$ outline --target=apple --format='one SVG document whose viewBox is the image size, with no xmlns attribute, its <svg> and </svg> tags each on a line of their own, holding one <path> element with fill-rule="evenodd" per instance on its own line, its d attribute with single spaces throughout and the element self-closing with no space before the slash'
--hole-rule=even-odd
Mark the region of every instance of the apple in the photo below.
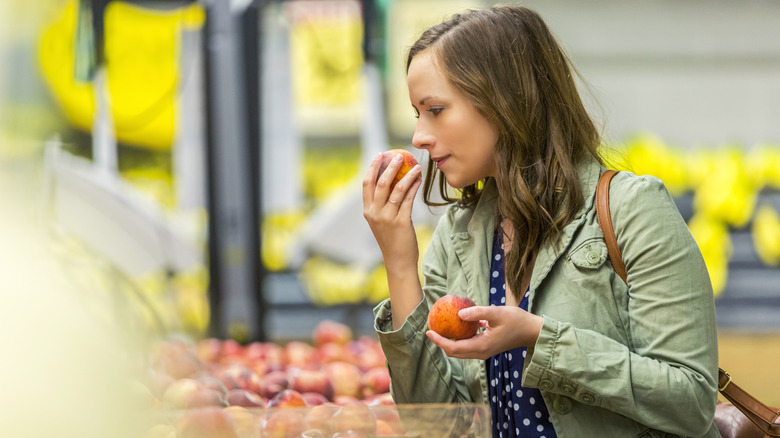
<svg viewBox="0 0 780 438">
<path fill-rule="evenodd" d="M 233 389 L 228 391 L 225 398 L 229 406 L 238 406 L 246 408 L 261 408 L 267 406 L 267 400 L 252 391 L 244 389 Z"/>
<path fill-rule="evenodd" d="M 301 394 L 297 391 L 290 389 L 285 389 L 274 396 L 268 403 L 268 408 L 284 408 L 307 407 L 306 403 Z"/>
<path fill-rule="evenodd" d="M 282 410 L 273 411 L 264 423 L 262 429 L 262 437 L 275 438 L 293 438 L 298 437 L 305 431 L 305 424 L 304 415 L 297 410 Z"/>
<path fill-rule="evenodd" d="M 435 332 L 444 337 L 454 340 L 460 340 L 472 337 L 476 334 L 479 328 L 479 321 L 464 321 L 458 315 L 458 311 L 476 305 L 469 297 L 448 294 L 443 296 L 436 301 L 431 308 L 428 315 L 428 327 Z"/>
<path fill-rule="evenodd" d="M 325 373 L 330 379 L 333 384 L 335 396 L 347 396 L 359 399 L 362 395 L 362 388 L 361 383 L 362 373 L 356 365 L 346 362 L 333 362 L 324 365 L 323 369 Z"/>
<path fill-rule="evenodd" d="M 329 431 L 329 422 L 333 415 L 339 410 L 339 406 L 331 403 L 326 403 L 315 406 L 308 411 L 305 416 L 305 420 L 309 429 L 316 429 L 324 431 Z"/>
<path fill-rule="evenodd" d="M 388 369 L 385 366 L 373 368 L 365 372 L 362 377 L 362 393 L 364 398 L 383 393 L 389 392 L 391 380 Z"/>
<path fill-rule="evenodd" d="M 314 345 L 318 347 L 327 343 L 333 343 L 341 345 L 347 345 L 353 338 L 353 332 L 350 327 L 343 323 L 331 320 L 323 320 L 315 326 L 312 335 L 312 340 Z"/>
<path fill-rule="evenodd" d="M 391 183 L 390 190 L 392 191 L 395 186 L 418 162 L 411 152 L 403 149 L 392 149 L 387 151 L 383 152 L 382 162 L 378 173 L 378 177 L 382 175 L 387 168 L 394 157 L 399 154 L 403 157 L 403 161 L 394 178 Z"/>
<path fill-rule="evenodd" d="M 305 393 L 310 392 L 322 394 L 328 400 L 332 400 L 334 396 L 334 386 L 329 377 L 321 370 L 296 369 L 292 369 L 288 372 L 290 379 L 290 388 L 301 393 Z"/>
<path fill-rule="evenodd" d="M 377 420 L 371 409 L 365 404 L 361 402 L 354 402 L 341 407 L 334 413 L 329 422 L 330 429 L 336 433 L 342 433 L 350 431 L 365 435 L 372 435 L 376 432 L 377 424 Z"/>
<path fill-rule="evenodd" d="M 176 438 L 238 438 L 238 436 L 233 419 L 222 408 L 212 407 L 187 410 L 178 420 Z"/>
</svg>

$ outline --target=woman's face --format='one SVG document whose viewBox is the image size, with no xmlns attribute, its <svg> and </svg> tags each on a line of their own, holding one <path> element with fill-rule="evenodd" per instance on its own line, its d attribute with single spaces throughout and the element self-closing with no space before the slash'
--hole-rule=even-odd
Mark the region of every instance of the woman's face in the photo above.
<svg viewBox="0 0 780 438">
<path fill-rule="evenodd" d="M 450 84 L 445 75 L 437 66 L 438 61 L 432 50 L 424 50 L 414 57 L 409 66 L 407 78 L 411 102 L 418 116 L 418 120 L 412 142 L 414 147 L 427 150 L 439 170 L 443 172 L 450 186 L 457 188 L 463 188 L 489 176 L 496 177 L 494 155 L 498 134 L 496 129 L 476 108 L 468 98 L 463 95 Z"/>
</svg>

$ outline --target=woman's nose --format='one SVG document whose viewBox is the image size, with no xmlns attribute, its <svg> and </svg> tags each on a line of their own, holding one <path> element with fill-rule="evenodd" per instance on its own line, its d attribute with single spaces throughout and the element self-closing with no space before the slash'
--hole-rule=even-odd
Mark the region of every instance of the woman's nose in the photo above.
<svg viewBox="0 0 780 438">
<path fill-rule="evenodd" d="M 422 123 L 418 120 L 412 140 L 412 144 L 415 148 L 422 149 L 430 146 L 433 142 L 433 136 L 425 128 Z"/>
</svg>

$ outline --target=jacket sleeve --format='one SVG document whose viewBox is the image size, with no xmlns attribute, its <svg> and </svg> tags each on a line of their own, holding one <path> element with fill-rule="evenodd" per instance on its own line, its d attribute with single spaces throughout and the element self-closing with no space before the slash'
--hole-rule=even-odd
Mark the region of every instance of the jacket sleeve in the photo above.
<svg viewBox="0 0 780 438">
<path fill-rule="evenodd" d="M 447 279 L 449 228 L 446 214 L 441 219 L 435 230 L 429 247 L 424 257 L 423 270 L 425 284 L 423 288 L 424 298 L 398 330 L 392 332 L 392 310 L 390 300 L 385 300 L 374 308 L 375 322 L 375 329 L 386 357 L 391 380 L 391 392 L 396 403 L 438 403 L 473 402 L 466 379 L 464 367 L 473 371 L 475 364 L 459 359 L 448 358 L 439 347 L 432 343 L 426 335 L 428 311 L 433 302 L 447 293 Z"/>
<path fill-rule="evenodd" d="M 580 397 L 579 401 L 608 409 L 651 427 L 684 436 L 702 436 L 711 428 L 717 396 L 717 336 L 713 294 L 707 270 L 698 247 L 663 183 L 655 177 L 637 177 L 624 172 L 614 179 L 610 189 L 611 215 L 628 274 L 628 346 L 600 334 L 546 317 L 538 340 L 524 375 L 524 384 L 531 386 L 551 386 L 553 392 L 567 385 L 584 388 L 589 397 Z"/>
</svg>

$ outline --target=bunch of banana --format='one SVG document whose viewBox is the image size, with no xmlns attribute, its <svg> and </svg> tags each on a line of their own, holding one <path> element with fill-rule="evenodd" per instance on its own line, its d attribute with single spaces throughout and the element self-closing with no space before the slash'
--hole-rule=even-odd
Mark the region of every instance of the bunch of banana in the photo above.
<svg viewBox="0 0 780 438">
<path fill-rule="evenodd" d="M 261 227 L 261 234 L 262 240 L 261 255 L 264 266 L 271 271 L 280 271 L 288 268 L 290 261 L 290 255 L 292 244 L 296 238 L 299 228 L 306 218 L 305 212 L 301 208 L 288 211 L 279 211 L 268 214 L 263 221 Z"/>
</svg>

